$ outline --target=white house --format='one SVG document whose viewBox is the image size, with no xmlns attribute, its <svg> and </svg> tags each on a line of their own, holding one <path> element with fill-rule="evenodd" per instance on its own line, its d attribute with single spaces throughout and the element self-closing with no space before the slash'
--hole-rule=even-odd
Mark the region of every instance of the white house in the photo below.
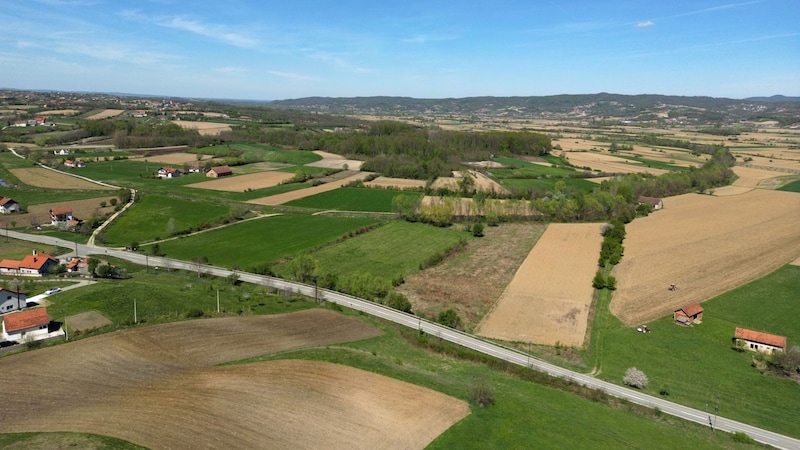
<svg viewBox="0 0 800 450">
<path fill-rule="evenodd" d="M 53 151 L 54 155 L 59 155 L 63 156 L 66 155 L 70 155 L 71 153 L 69 149 L 62 149 L 57 151 L 55 150 Z"/>
<path fill-rule="evenodd" d="M 7 214 L 17 212 L 19 211 L 19 204 L 15 201 L 9 197 L 0 197 L 0 214 Z"/>
<path fill-rule="evenodd" d="M 24 309 L 27 303 L 25 294 L 21 292 L 0 287 L 0 314 L 4 314 Z"/>
<path fill-rule="evenodd" d="M 50 255 L 43 253 L 38 253 L 34 250 L 33 255 L 29 255 L 21 260 L 10 260 L 6 259 L 0 260 L 0 274 L 8 275 L 35 276 L 43 276 L 49 274 L 52 267 L 58 264 L 58 260 Z"/>
<path fill-rule="evenodd" d="M 49 318 L 47 314 L 46 308 L 35 308 L 7 314 L 2 317 L 2 336 L 5 340 L 12 341 L 34 340 L 38 337 L 48 334 Z"/>
<path fill-rule="evenodd" d="M 182 174 L 181 170 L 167 166 L 159 168 L 158 172 L 158 176 L 162 178 L 174 178 L 178 177 Z"/>
</svg>

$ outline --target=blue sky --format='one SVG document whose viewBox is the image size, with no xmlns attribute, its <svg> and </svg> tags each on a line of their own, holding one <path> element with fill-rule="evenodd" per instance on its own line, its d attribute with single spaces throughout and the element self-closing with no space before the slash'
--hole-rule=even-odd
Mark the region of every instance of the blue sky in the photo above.
<svg viewBox="0 0 800 450">
<path fill-rule="evenodd" d="M 0 0 L 0 87 L 268 100 L 318 96 L 342 97 L 383 95 L 428 98 L 483 96 L 516 96 L 595 93 L 694 95 L 738 98 L 777 94 L 800 96 L 800 0 L 758 0 L 748 1 L 704 0 L 658 2 L 646 0 L 441 1 L 437 0 L 374 1 L 293 1 L 53 0 Z"/>
</svg>

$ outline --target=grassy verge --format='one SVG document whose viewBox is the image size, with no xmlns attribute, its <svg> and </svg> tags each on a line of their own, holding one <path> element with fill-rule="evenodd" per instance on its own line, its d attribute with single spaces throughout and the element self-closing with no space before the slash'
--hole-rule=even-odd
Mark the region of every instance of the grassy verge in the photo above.
<svg viewBox="0 0 800 450">
<path fill-rule="evenodd" d="M 146 449 L 125 441 L 105 436 L 81 433 L 55 432 L 53 433 L 16 433 L 0 434 L 0 447 L 9 450 L 19 449 L 32 450 L 42 450 L 75 448 L 87 450 L 123 450 Z"/>
</svg>

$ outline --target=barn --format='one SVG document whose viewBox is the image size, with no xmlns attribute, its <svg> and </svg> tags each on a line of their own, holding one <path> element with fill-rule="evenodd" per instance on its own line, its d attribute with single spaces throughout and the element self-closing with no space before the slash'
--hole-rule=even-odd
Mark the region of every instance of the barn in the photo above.
<svg viewBox="0 0 800 450">
<path fill-rule="evenodd" d="M 787 340 L 785 336 L 780 336 L 736 327 L 733 342 L 737 347 L 746 349 L 751 351 L 769 354 L 776 352 L 780 352 L 784 351 L 787 345 Z"/>
</svg>

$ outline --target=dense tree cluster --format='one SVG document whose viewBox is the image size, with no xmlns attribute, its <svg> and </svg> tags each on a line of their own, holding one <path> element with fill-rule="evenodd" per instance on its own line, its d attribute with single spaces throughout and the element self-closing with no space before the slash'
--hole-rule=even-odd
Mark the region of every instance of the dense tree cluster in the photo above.
<svg viewBox="0 0 800 450">
<path fill-rule="evenodd" d="M 89 137 L 104 136 L 111 137 L 114 145 L 118 148 L 143 148 L 179 145 L 202 146 L 211 144 L 215 139 L 207 136 L 201 136 L 197 130 L 186 129 L 172 122 L 152 121 L 147 122 L 143 121 L 115 119 L 105 119 L 107 120 L 88 121 L 81 124 L 81 128 Z"/>
</svg>

